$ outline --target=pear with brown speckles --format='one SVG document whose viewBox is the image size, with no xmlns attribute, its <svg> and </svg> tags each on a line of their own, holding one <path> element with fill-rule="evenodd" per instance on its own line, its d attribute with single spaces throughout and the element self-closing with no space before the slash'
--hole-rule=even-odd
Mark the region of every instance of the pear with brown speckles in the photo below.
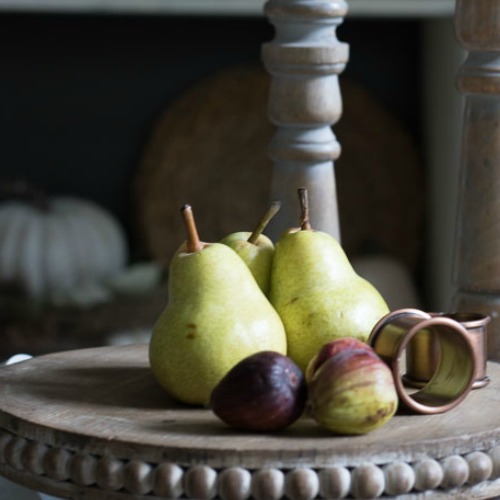
<svg viewBox="0 0 500 500">
<path fill-rule="evenodd" d="M 308 362 L 320 349 L 326 343 L 340 337 L 353 337 L 366 342 L 373 327 L 380 318 L 389 312 L 386 302 L 372 284 L 356 274 L 341 246 L 331 235 L 311 229 L 309 221 L 306 190 L 301 188 L 299 192 L 302 207 L 301 226 L 287 231 L 276 244 L 271 275 L 270 301 L 278 312 L 285 326 L 288 344 L 288 354 L 302 370 L 306 370 Z"/>
<path fill-rule="evenodd" d="M 149 345 L 150 364 L 154 375 L 162 387 L 173 397 L 182 402 L 195 405 L 205 405 L 209 402 L 211 391 L 233 366 L 246 357 L 260 351 L 269 350 L 286 355 L 286 336 L 281 319 L 259 287 L 252 274 L 241 258 L 228 246 L 218 243 L 203 243 L 199 240 L 190 205 L 186 205 L 182 210 L 188 236 L 187 240 L 174 255 L 169 267 L 168 300 L 167 306 L 156 322 Z"/>
</svg>

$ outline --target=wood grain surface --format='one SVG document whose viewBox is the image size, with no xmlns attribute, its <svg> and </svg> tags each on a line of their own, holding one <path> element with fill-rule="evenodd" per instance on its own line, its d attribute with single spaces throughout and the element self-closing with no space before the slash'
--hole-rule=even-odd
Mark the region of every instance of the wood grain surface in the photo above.
<svg viewBox="0 0 500 500">
<path fill-rule="evenodd" d="M 146 345 L 79 350 L 43 356 L 22 364 L 3 368 L 0 372 L 0 427 L 17 432 L 29 438 L 45 437 L 48 444 L 59 444 L 71 434 L 81 443 L 83 438 L 92 438 L 92 450 L 102 454 L 111 446 L 118 456 L 128 457 L 131 445 L 138 446 L 142 457 L 157 460 L 171 454 L 179 462 L 189 465 L 211 453 L 213 466 L 235 461 L 248 467 L 267 465 L 296 465 L 299 460 L 318 466 L 330 463 L 335 452 L 340 453 L 346 462 L 355 463 L 365 460 L 368 455 L 375 455 L 379 461 L 389 461 L 396 456 L 405 460 L 418 458 L 419 454 L 433 448 L 443 455 L 468 451 L 471 445 L 468 440 L 475 440 L 477 446 L 486 445 L 493 436 L 500 436 L 500 372 L 496 364 L 489 367 L 493 377 L 492 383 L 483 390 L 473 392 L 463 404 L 447 414 L 435 416 L 398 416 L 378 431 L 359 437 L 334 437 L 306 417 L 283 433 L 269 435 L 238 432 L 228 428 L 206 409 L 188 407 L 174 402 L 158 386 L 149 369 Z"/>
<path fill-rule="evenodd" d="M 42 356 L 18 364 L 0 368 L 0 474 L 20 481 L 19 470 L 38 471 L 37 466 L 30 465 L 34 458 L 25 450 L 16 454 L 15 447 L 26 448 L 35 444 L 44 448 L 41 471 L 47 462 L 47 450 L 59 450 L 56 478 L 65 478 L 64 485 L 49 491 L 69 494 L 67 481 L 71 475 L 67 462 L 81 456 L 95 461 L 97 457 L 112 457 L 120 463 L 162 464 L 167 463 L 186 469 L 203 465 L 220 470 L 237 467 L 252 471 L 273 468 L 283 471 L 303 467 L 316 471 L 326 467 L 345 467 L 351 470 L 370 464 L 379 467 L 402 463 L 413 467 L 420 461 L 431 459 L 443 462 L 452 457 L 467 457 L 473 452 L 481 452 L 484 457 L 499 454 L 496 474 L 500 475 L 500 366 L 491 362 L 487 367 L 492 380 L 488 387 L 473 391 L 462 404 L 445 414 L 431 416 L 398 414 L 385 426 L 367 435 L 352 437 L 338 437 L 321 428 L 308 417 L 304 417 L 285 431 L 273 434 L 258 434 L 233 430 L 217 419 L 209 409 L 188 407 L 172 401 L 156 383 L 149 369 L 146 344 L 76 350 Z M 500 480 L 483 482 L 489 493 L 500 494 Z M 37 486 L 44 486 L 32 478 L 23 482 Z M 102 498 L 82 495 L 71 498 Z M 491 498 L 478 495 L 463 498 Z"/>
</svg>

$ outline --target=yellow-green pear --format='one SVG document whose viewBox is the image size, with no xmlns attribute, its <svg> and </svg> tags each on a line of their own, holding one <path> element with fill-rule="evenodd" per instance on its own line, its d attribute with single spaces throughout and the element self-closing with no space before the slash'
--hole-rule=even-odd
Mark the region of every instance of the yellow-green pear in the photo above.
<svg viewBox="0 0 500 500">
<path fill-rule="evenodd" d="M 301 227 L 287 232 L 281 236 L 276 245 L 271 276 L 270 300 L 280 316 L 285 326 L 288 344 L 288 355 L 305 371 L 309 362 L 325 343 L 341 337 L 352 337 L 366 342 L 373 327 L 380 318 L 389 312 L 386 302 L 373 285 L 356 274 L 341 246 L 336 239 L 329 234 L 311 229 L 307 204 L 307 192 L 303 188 L 299 190 L 302 208 Z"/>
<path fill-rule="evenodd" d="M 168 300 L 166 307 L 155 324 L 149 346 L 149 359 L 153 374 L 163 388 L 174 398 L 184 403 L 196 405 L 207 405 L 212 390 L 227 372 L 240 361 L 250 355 L 263 350 L 270 350 L 286 355 L 286 336 L 281 319 L 260 289 L 248 268 L 235 252 L 225 245 L 218 243 L 206 244 L 199 240 L 191 208 L 188 204 L 182 210 L 188 236 L 187 241 L 181 246 L 173 257 L 169 267 Z"/>
<path fill-rule="evenodd" d="M 272 218 L 280 210 L 280 201 L 273 202 L 264 216 L 259 222 L 253 232 L 242 231 L 230 234 L 220 241 L 234 250 L 247 265 L 262 291 L 267 297 L 269 290 L 271 269 L 274 252 L 274 245 L 270 238 L 263 234 L 264 229 Z"/>
</svg>

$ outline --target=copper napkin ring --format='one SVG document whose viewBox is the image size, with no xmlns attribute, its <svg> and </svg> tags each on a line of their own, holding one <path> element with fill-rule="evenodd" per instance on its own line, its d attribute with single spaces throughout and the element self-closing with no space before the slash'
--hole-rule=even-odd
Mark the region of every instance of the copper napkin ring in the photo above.
<svg viewBox="0 0 500 500">
<path fill-rule="evenodd" d="M 418 388 L 423 387 L 432 377 L 439 359 L 440 346 L 437 338 L 425 333 L 414 336 L 406 350 L 406 374 L 402 377 L 406 386 Z M 487 373 L 487 326 L 491 318 L 480 313 L 460 312 L 456 313 L 429 313 L 433 317 L 438 316 L 447 317 L 459 322 L 466 330 L 469 338 L 473 344 L 476 369 L 472 389 L 482 388 L 488 384 L 490 379 Z"/>
<path fill-rule="evenodd" d="M 391 369 L 400 401 L 409 409 L 419 413 L 430 414 L 442 413 L 451 409 L 463 401 L 473 387 L 476 371 L 476 358 L 474 346 L 465 327 L 461 323 L 443 315 L 433 315 L 414 309 L 402 309 L 387 314 L 376 324 L 371 333 L 368 342 Z M 429 380 L 422 380 L 423 384 L 415 393 L 406 390 L 401 372 L 405 361 L 403 354 L 408 348 L 412 339 L 416 339 L 425 349 L 426 366 L 433 368 Z M 413 367 L 412 377 L 417 372 L 417 363 Z M 434 346 L 438 346 L 436 353 Z"/>
</svg>

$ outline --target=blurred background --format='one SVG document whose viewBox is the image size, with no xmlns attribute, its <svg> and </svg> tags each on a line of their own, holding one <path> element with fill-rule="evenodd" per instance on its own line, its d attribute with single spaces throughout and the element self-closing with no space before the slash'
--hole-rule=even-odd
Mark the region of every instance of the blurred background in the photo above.
<svg viewBox="0 0 500 500">
<path fill-rule="evenodd" d="M 40 190 L 51 201 L 71 196 L 103 212 L 90 216 L 83 206 L 59 209 L 67 218 L 48 234 L 27 213 L 1 212 L 13 197 L 7 188 L 0 204 L 0 246 L 1 255 L 10 255 L 10 268 L 20 267 L 38 287 L 35 293 L 6 271 L 0 288 L 0 359 L 20 351 L 35 354 L 74 347 L 146 340 L 152 324 L 166 302 L 165 278 L 169 257 L 182 240 L 179 198 L 199 209 L 201 239 L 214 240 L 256 222 L 268 197 L 270 165 L 265 152 L 273 130 L 265 115 L 269 77 L 263 70 L 260 58 L 261 45 L 272 39 L 274 30 L 263 14 L 260 0 L 135 2 L 32 2 L 0 0 L 0 176 L 5 185 L 23 181 L 21 201 L 31 207 Z M 344 150 L 336 165 L 342 238 L 345 249 L 359 270 L 384 291 L 392 308 L 417 305 L 430 310 L 447 310 L 452 291 L 452 246 L 460 149 L 461 97 L 455 87 L 455 74 L 464 56 L 453 34 L 453 1 L 351 1 L 349 14 L 338 31 L 338 38 L 350 45 L 350 60 L 340 79 L 344 103 L 343 117 L 333 128 Z M 78 274 L 80 242 L 68 236 L 70 226 L 86 241 L 96 237 L 88 227 L 99 227 L 99 217 L 116 231 L 113 249 L 95 256 L 85 253 L 103 277 L 99 283 L 72 286 L 71 277 Z M 44 289 L 38 266 L 43 266 L 28 249 L 66 238 L 63 258 L 54 250 L 55 283 Z M 235 171 L 251 171 L 256 185 L 245 192 Z M 26 235 L 19 227 L 38 228 L 39 242 Z M 18 221 L 31 220 L 12 228 L 7 221 Z M 76 221 L 67 220 L 74 208 Z M 106 245 L 98 239 L 93 247 Z"/>
</svg>

